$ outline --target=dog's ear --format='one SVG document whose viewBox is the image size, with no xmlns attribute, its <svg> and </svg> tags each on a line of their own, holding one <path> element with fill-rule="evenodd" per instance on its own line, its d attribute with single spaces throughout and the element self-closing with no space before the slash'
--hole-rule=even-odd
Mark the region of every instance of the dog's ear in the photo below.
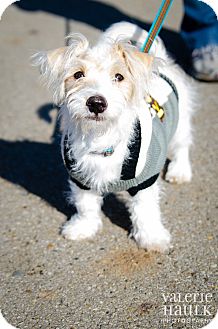
<svg viewBox="0 0 218 329">
<path fill-rule="evenodd" d="M 116 45 L 116 49 L 120 56 L 122 57 L 126 64 L 129 70 L 134 76 L 135 78 L 141 74 L 142 76 L 146 77 L 152 70 L 154 59 L 154 57 L 146 53 L 141 52 L 130 44 L 126 43 L 122 44 L 123 43 L 119 43 Z"/>
<path fill-rule="evenodd" d="M 64 69 L 65 66 L 69 64 L 69 61 L 78 56 L 88 48 L 89 44 L 87 40 L 83 35 L 75 33 L 67 37 L 68 42 L 68 46 L 45 52 L 39 52 L 35 54 L 31 57 L 31 61 L 34 66 L 38 66 L 42 75 L 48 80 L 54 75 L 55 76 L 60 73 L 61 69 Z"/>
<path fill-rule="evenodd" d="M 64 77 L 67 71 L 72 64 L 75 58 L 80 56 L 81 53 L 85 51 L 88 47 L 88 43 L 87 39 L 83 36 L 79 34 L 73 34 L 68 37 L 68 42 L 69 46 L 63 47 L 53 50 L 45 52 L 39 52 L 32 56 L 31 59 L 32 64 L 39 67 L 41 75 L 44 81 L 53 92 L 55 102 L 60 105 L 63 101 L 65 95 L 64 86 Z"/>
<path fill-rule="evenodd" d="M 48 78 L 52 71 L 58 71 L 59 67 L 61 63 L 61 59 L 63 59 L 63 57 L 67 49 L 67 47 L 62 47 L 57 49 L 45 52 L 39 52 L 35 54 L 31 57 L 31 61 L 34 66 L 39 66 L 41 74 L 46 76 Z M 59 62 L 59 66 L 58 64 Z"/>
<path fill-rule="evenodd" d="M 63 71 L 63 69 L 64 57 L 68 47 L 62 47 L 57 49 L 45 52 L 39 52 L 35 54 L 31 57 L 31 62 L 33 66 L 38 66 L 40 70 L 41 77 L 48 87 L 52 89 L 54 93 L 54 100 L 57 104 L 61 103 L 61 100 L 63 95 L 63 91 L 61 85 L 60 77 Z"/>
<path fill-rule="evenodd" d="M 142 79 L 142 81 L 144 80 L 148 81 L 153 70 L 154 64 L 154 57 L 146 53 L 140 51 L 134 48 L 131 50 L 130 57 L 131 55 L 131 60 L 133 71 L 136 76 L 137 77 Z"/>
<path fill-rule="evenodd" d="M 151 69 L 154 61 L 154 57 L 153 56 L 143 52 L 141 52 L 137 50 L 135 51 L 133 52 L 135 53 L 133 53 L 136 58 L 140 61 L 149 69 Z"/>
</svg>

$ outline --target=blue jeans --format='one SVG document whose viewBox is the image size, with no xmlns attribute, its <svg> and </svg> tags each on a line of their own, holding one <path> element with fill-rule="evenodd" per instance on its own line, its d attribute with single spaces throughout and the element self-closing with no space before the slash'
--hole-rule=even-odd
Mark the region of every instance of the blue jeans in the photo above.
<svg viewBox="0 0 218 329">
<path fill-rule="evenodd" d="M 195 0 L 184 0 L 184 16 L 181 27 L 181 34 L 190 52 L 191 52 L 195 49 L 197 49 L 211 45 L 218 45 L 218 21 L 214 12 L 211 7 L 201 1 Z"/>
</svg>

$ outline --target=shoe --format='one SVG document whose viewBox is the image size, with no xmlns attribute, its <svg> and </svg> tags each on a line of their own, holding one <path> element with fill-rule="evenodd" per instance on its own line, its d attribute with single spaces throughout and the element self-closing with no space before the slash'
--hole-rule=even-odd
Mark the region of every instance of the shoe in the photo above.
<svg viewBox="0 0 218 329">
<path fill-rule="evenodd" d="M 193 77 L 199 80 L 208 81 L 218 81 L 218 45 L 212 45 L 198 49 L 195 49 L 192 53 L 191 57 L 192 67 L 191 73 Z"/>
</svg>

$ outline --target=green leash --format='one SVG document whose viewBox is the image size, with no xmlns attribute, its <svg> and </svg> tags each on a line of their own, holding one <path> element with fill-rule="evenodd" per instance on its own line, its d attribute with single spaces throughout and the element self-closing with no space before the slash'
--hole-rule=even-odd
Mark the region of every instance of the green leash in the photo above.
<svg viewBox="0 0 218 329">
<path fill-rule="evenodd" d="M 173 2 L 173 0 L 163 0 L 158 12 L 152 25 L 149 31 L 148 36 L 146 40 L 141 49 L 141 51 L 147 53 L 149 52 L 151 47 L 161 28 L 166 17 L 171 6 Z"/>
</svg>

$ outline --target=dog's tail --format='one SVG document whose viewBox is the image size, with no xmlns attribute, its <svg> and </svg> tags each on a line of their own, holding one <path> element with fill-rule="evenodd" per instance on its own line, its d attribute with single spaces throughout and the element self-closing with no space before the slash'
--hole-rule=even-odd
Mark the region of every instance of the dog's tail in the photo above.
<svg viewBox="0 0 218 329">
<path fill-rule="evenodd" d="M 114 40 L 121 38 L 128 39 L 139 49 L 142 47 L 149 33 L 136 25 L 128 22 L 120 22 L 112 25 L 105 31 L 104 36 L 110 38 Z M 165 59 L 166 57 L 166 53 L 164 45 L 162 41 L 159 37 L 157 37 L 153 44 L 151 49 L 150 54 L 160 58 Z"/>
</svg>

